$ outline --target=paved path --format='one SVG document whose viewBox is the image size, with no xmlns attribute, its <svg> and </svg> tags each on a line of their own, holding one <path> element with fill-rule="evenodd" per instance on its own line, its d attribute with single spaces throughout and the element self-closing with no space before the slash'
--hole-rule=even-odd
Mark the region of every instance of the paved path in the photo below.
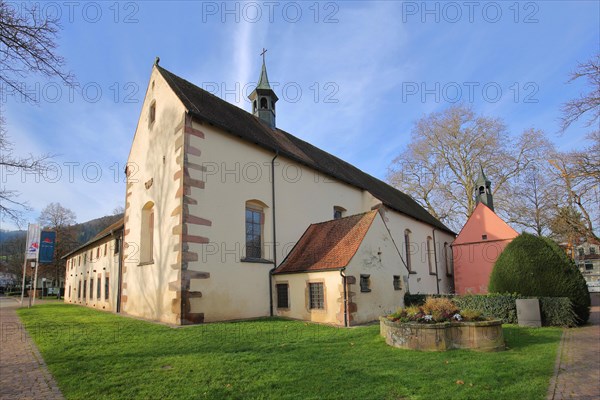
<svg viewBox="0 0 600 400">
<path fill-rule="evenodd" d="M 590 319 L 591 325 L 579 328 L 565 329 L 563 335 L 555 369 L 555 375 L 551 381 L 547 400 L 565 400 L 569 399 L 586 400 L 595 400 L 600 399 L 600 306 L 592 306 Z"/>
<path fill-rule="evenodd" d="M 0 298 L 0 400 L 20 399 L 64 399 L 56 383 L 47 368 L 40 354 L 29 335 L 25 331 L 16 313 L 19 303 L 9 298 Z"/>
</svg>

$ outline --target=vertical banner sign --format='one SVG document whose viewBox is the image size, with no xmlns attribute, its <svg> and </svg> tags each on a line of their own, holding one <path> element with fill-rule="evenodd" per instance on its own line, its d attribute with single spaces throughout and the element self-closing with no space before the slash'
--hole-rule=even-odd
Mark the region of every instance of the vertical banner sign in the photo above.
<svg viewBox="0 0 600 400">
<path fill-rule="evenodd" d="M 54 259 L 54 253 L 56 238 L 56 232 L 50 231 L 42 231 L 40 237 L 39 259 L 39 263 L 42 264 L 52 263 Z"/>
<path fill-rule="evenodd" d="M 39 252 L 40 236 L 40 228 L 38 224 L 29 224 L 28 228 L 27 243 L 27 248 L 26 250 L 25 259 L 30 260 L 30 259 L 37 260 Z"/>
</svg>

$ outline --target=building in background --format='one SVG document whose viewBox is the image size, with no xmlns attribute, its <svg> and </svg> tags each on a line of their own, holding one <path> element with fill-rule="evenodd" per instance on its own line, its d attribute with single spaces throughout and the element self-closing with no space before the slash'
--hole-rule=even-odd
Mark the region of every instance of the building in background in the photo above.
<svg viewBox="0 0 600 400">
<path fill-rule="evenodd" d="M 590 292 L 600 292 L 600 243 L 589 238 L 587 241 L 575 247 L 574 258 L 576 264 L 586 281 Z"/>
</svg>

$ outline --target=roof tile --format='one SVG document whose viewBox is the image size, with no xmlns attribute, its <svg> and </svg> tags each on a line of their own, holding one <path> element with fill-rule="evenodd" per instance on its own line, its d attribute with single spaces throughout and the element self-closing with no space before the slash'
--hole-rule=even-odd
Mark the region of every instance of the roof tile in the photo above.
<svg viewBox="0 0 600 400">
<path fill-rule="evenodd" d="M 369 212 L 310 225 L 287 257 L 273 273 L 289 273 L 336 269 L 340 269 L 347 266 L 358 249 L 377 214 L 377 210 Z"/>
</svg>

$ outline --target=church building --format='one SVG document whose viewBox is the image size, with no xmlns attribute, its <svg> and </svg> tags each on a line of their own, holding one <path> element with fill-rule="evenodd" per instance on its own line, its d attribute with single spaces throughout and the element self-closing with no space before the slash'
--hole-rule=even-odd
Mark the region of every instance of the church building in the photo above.
<svg viewBox="0 0 600 400">
<path fill-rule="evenodd" d="M 458 235 L 452 245 L 454 261 L 454 276 L 455 290 L 457 295 L 472 294 L 483 294 L 487 293 L 489 281 L 495 262 L 506 246 L 519 234 L 499 217 L 494 211 L 493 197 L 491 187 L 491 181 L 487 179 L 481 167 L 476 184 L 476 207 Z"/>
<path fill-rule="evenodd" d="M 255 90 L 250 94 L 251 112 L 245 111 L 209 93 L 160 66 L 157 59 L 152 69 L 144 101 L 127 162 L 122 261 L 120 269 L 118 297 L 115 301 L 122 313 L 147 319 L 181 325 L 272 316 L 278 316 L 346 326 L 368 322 L 403 305 L 403 293 L 453 293 L 453 278 L 451 246 L 455 234 L 407 195 L 340 159 L 277 127 L 276 121 L 278 97 L 270 86 L 263 55 L 262 70 Z"/>
</svg>

